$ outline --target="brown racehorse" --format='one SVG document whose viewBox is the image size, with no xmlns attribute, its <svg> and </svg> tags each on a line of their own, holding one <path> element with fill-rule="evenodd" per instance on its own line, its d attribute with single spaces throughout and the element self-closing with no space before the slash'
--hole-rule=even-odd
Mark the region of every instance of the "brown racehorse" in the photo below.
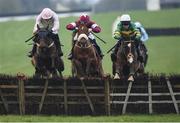
<svg viewBox="0 0 180 123">
<path fill-rule="evenodd" d="M 35 69 L 35 76 L 38 77 L 56 77 L 58 76 L 57 71 L 59 72 L 60 77 L 62 77 L 62 73 L 61 73 L 64 69 L 64 64 L 61 58 L 58 57 L 58 55 L 56 47 L 53 40 L 52 40 L 51 36 L 52 32 L 49 31 L 48 28 L 40 28 L 38 25 L 38 29 L 34 42 L 36 46 L 36 51 L 33 57 L 32 58 L 32 64 L 34 65 Z"/>
<path fill-rule="evenodd" d="M 121 44 L 118 50 L 117 54 L 117 58 L 114 65 L 115 65 L 115 72 L 114 70 L 115 74 L 114 79 L 120 79 L 120 77 L 126 77 L 126 76 L 128 77 L 128 81 L 134 81 L 134 76 L 138 73 L 143 73 L 144 71 L 144 66 L 142 69 L 141 64 L 141 63 L 138 59 L 138 55 L 135 42 L 134 40 L 130 40 L 128 41 L 121 41 Z"/>
<path fill-rule="evenodd" d="M 89 37 L 88 39 L 88 34 L 90 33 L 86 25 L 83 24 L 78 27 L 77 32 L 75 36 L 77 41 L 75 43 L 73 50 L 72 68 L 72 75 L 78 77 L 94 76 L 101 77 L 103 76 L 102 62 L 100 56 L 98 55 L 96 50 L 92 43 L 91 44 Z"/>
</svg>

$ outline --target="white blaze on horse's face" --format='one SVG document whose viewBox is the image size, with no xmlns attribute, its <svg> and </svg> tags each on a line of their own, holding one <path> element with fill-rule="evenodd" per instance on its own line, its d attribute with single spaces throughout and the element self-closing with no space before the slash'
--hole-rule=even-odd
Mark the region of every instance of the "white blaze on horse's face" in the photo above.
<svg viewBox="0 0 180 123">
<path fill-rule="evenodd" d="M 128 62 L 131 64 L 132 63 L 134 59 L 133 58 L 133 54 L 131 53 L 129 53 L 127 57 Z"/>
<path fill-rule="evenodd" d="M 127 57 L 129 63 L 131 64 L 133 61 L 133 54 L 131 53 L 129 53 Z M 127 47 L 128 46 L 130 49 L 131 47 L 131 43 L 128 43 Z"/>
<path fill-rule="evenodd" d="M 131 56 L 128 60 L 129 63 L 132 63 L 133 62 L 133 58 Z"/>
<path fill-rule="evenodd" d="M 84 39 L 88 40 L 88 38 L 86 34 L 80 34 L 78 38 L 78 40 L 79 42 L 82 38 L 86 38 Z"/>
</svg>

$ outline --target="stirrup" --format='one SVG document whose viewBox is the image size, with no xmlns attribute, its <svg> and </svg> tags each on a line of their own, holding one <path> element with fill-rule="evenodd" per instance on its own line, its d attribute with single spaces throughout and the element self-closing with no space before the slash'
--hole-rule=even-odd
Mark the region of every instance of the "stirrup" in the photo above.
<svg viewBox="0 0 180 123">
<path fill-rule="evenodd" d="M 26 55 L 29 57 L 32 58 L 34 54 L 33 55 L 32 51 L 31 51 L 27 53 L 30 53 Z"/>
<path fill-rule="evenodd" d="M 34 56 L 31 54 L 26 55 L 31 58 Z"/>
<path fill-rule="evenodd" d="M 62 52 L 60 53 L 57 54 L 60 56 L 60 57 L 64 55 L 63 54 Z"/>
<path fill-rule="evenodd" d="M 101 60 L 104 56 L 102 53 L 98 55 L 101 57 Z"/>
</svg>

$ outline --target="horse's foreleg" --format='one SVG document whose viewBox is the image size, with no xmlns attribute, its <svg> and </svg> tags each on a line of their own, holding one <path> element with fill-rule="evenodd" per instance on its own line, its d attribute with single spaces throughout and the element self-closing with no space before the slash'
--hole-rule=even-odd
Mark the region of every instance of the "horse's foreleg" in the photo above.
<svg viewBox="0 0 180 123">
<path fill-rule="evenodd" d="M 100 77 L 103 77 L 104 75 L 103 67 L 102 66 L 102 62 L 100 60 L 99 67 L 99 73 Z"/>
<path fill-rule="evenodd" d="M 74 69 L 75 68 L 77 73 L 76 74 L 77 77 L 80 77 L 84 75 L 83 68 L 81 67 L 83 67 L 80 61 L 76 60 L 73 60 L 74 65 Z"/>
<path fill-rule="evenodd" d="M 34 55 L 31 60 L 32 65 L 35 67 L 37 66 L 37 65 Z"/>
<path fill-rule="evenodd" d="M 55 58 L 53 56 L 51 59 L 51 67 L 54 68 L 55 68 Z"/>
<path fill-rule="evenodd" d="M 115 70 L 114 80 L 115 79 L 120 79 L 121 71 L 122 71 L 121 67 L 119 63 L 115 62 L 115 67 L 116 65 Z"/>
<path fill-rule="evenodd" d="M 86 70 L 85 68 L 86 75 L 88 75 L 89 77 L 90 73 L 90 68 L 92 61 L 92 59 L 87 59 L 86 64 L 87 62 L 86 66 Z"/>
<path fill-rule="evenodd" d="M 64 72 L 64 63 L 62 59 L 58 57 L 55 59 L 55 66 L 59 73 L 60 75 L 63 70 Z"/>
<path fill-rule="evenodd" d="M 128 79 L 128 81 L 134 81 L 134 78 L 136 70 L 135 71 L 136 65 L 134 64 L 130 64 L 130 68 L 129 66 L 130 71 Z"/>
</svg>

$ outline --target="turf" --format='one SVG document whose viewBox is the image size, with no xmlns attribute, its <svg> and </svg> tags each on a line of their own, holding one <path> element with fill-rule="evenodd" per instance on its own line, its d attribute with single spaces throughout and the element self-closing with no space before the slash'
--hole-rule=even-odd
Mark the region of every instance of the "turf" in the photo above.
<svg viewBox="0 0 180 123">
<path fill-rule="evenodd" d="M 20 122 L 18 121 L 25 122 L 179 122 L 180 120 L 180 119 L 179 115 L 173 114 L 155 115 L 133 115 L 129 114 L 131 115 L 112 116 L 97 116 L 99 117 L 91 116 L 46 116 L 40 115 L 36 116 L 28 115 L 23 116 L 9 115 L 4 115 L 0 116 L 0 122 Z"/>
</svg>

